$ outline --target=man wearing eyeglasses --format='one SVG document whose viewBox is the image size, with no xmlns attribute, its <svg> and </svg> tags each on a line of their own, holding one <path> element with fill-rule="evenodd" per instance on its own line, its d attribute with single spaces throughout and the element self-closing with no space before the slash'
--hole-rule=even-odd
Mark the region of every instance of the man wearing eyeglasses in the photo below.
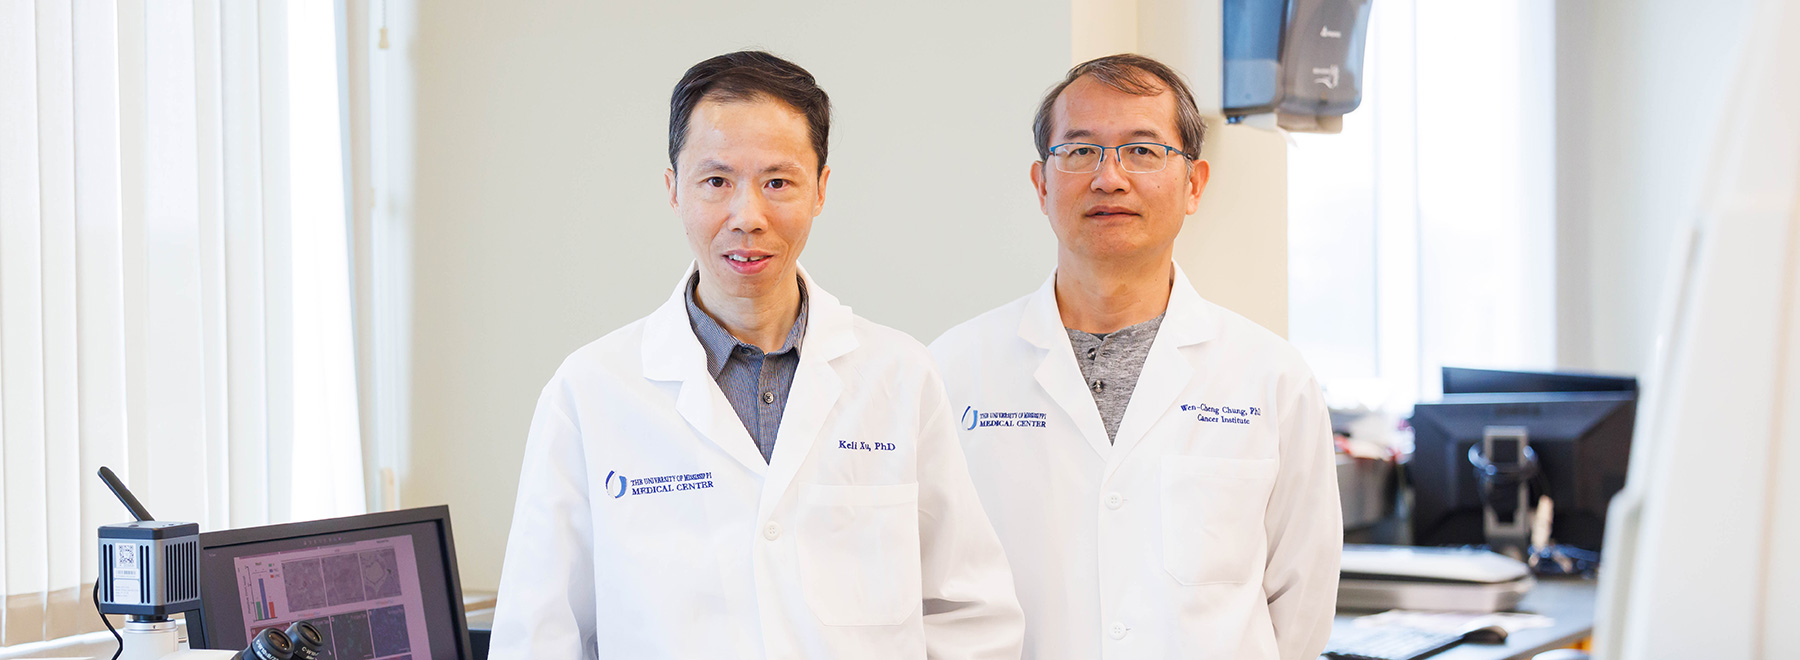
<svg viewBox="0 0 1800 660">
<path fill-rule="evenodd" d="M 1210 170 L 1199 154 L 1205 127 L 1185 82 L 1164 64 L 1136 55 L 1115 55 L 1078 65 L 1042 100 L 1033 129 L 1040 158 L 1030 175 L 1058 243 L 1056 270 L 1038 291 L 957 326 L 933 343 L 977 489 L 1006 551 L 1027 621 L 1025 657 L 1038 659 L 1201 658 L 1312 660 L 1329 638 L 1341 546 L 1341 527 L 1329 420 L 1319 387 L 1295 349 L 1277 335 L 1200 297 L 1173 259 L 1173 244 L 1187 215 L 1196 213 Z"/>
</svg>

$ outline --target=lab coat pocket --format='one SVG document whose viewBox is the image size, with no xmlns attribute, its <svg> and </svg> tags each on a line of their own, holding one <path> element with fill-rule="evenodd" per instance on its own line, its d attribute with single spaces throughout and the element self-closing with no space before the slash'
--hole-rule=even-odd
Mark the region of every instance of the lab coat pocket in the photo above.
<svg viewBox="0 0 1800 660">
<path fill-rule="evenodd" d="M 1191 456 L 1165 456 L 1161 474 L 1163 557 L 1164 569 L 1178 582 L 1185 585 L 1246 582 L 1253 577 L 1265 546 L 1264 513 L 1278 469 L 1277 459 L 1233 459 Z"/>
<path fill-rule="evenodd" d="M 833 626 L 896 625 L 904 622 L 922 607 L 918 499 L 918 484 L 866 486 L 801 485 L 796 513 L 797 546 L 802 590 L 810 607 L 823 624 Z"/>
</svg>

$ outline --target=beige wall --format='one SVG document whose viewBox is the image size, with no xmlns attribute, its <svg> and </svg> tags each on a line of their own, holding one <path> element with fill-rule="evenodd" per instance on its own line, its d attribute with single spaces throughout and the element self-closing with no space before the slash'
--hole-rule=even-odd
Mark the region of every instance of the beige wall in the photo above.
<svg viewBox="0 0 1800 660">
<path fill-rule="evenodd" d="M 1287 282 L 1287 147 L 1285 137 L 1275 131 L 1211 120 L 1203 156 L 1211 163 L 1212 176 L 1197 214 L 1189 218 L 1176 242 L 1176 259 L 1202 296 L 1235 311 L 1285 337 L 1288 317 Z"/>
<path fill-rule="evenodd" d="M 401 470 L 401 506 L 451 505 L 465 588 L 491 589 L 497 584 L 524 440 L 536 395 L 562 358 L 577 347 L 648 313 L 667 296 L 690 259 L 663 190 L 668 89 L 687 66 L 710 55 L 743 47 L 764 47 L 810 68 L 835 100 L 831 187 L 803 261 L 820 282 L 863 315 L 930 341 L 945 328 L 1036 288 L 1051 269 L 1054 244 L 1029 188 L 1030 119 L 1039 95 L 1065 72 L 1073 55 L 1071 5 L 1052 12 L 1035 1 L 889 3 L 695 3 L 680 9 L 653 3 L 536 2 L 520 4 L 451 0 L 420 3 L 414 64 L 417 75 L 410 445 Z M 1214 184 L 1181 238 L 1177 256 L 1204 293 L 1279 331 L 1285 329 L 1285 178 L 1280 137 L 1234 127 L 1215 131 L 1206 156 L 1214 162 Z"/>
</svg>

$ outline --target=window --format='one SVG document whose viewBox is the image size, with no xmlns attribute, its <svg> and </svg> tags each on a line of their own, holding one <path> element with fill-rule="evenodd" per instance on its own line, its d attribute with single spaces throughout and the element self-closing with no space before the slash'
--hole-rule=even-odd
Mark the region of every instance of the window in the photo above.
<svg viewBox="0 0 1800 660">
<path fill-rule="evenodd" d="M 93 475 L 99 465 L 113 466 L 159 519 L 195 521 L 208 530 L 362 512 L 365 507 L 351 337 L 333 3 L 296 1 L 266 14 L 267 5 L 232 2 L 79 2 L 0 2 L 0 595 L 0 646 L 61 637 L 99 627 L 87 593 L 97 567 L 94 528 L 129 517 Z"/>
<path fill-rule="evenodd" d="M 1335 405 L 1366 405 L 1400 412 L 1439 393 L 1438 370 L 1442 365 L 1542 369 L 1554 365 L 1555 317 L 1554 166 L 1552 5 L 1546 0 L 1511 3 L 1442 3 L 1396 0 L 1373 6 L 1367 45 L 1363 103 L 1344 120 L 1341 135 L 1294 134 L 1289 156 L 1290 336 L 1322 379 Z"/>
</svg>

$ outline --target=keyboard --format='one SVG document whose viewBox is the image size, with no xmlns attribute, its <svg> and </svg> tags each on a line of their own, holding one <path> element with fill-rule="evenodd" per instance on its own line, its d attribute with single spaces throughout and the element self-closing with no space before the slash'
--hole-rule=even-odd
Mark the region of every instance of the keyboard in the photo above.
<svg viewBox="0 0 1800 660">
<path fill-rule="evenodd" d="M 1433 632 L 1403 627 L 1382 626 L 1378 627 L 1352 627 L 1334 632 L 1324 653 L 1327 656 L 1344 660 L 1413 660 L 1426 657 L 1460 643 L 1464 635 Z"/>
</svg>

